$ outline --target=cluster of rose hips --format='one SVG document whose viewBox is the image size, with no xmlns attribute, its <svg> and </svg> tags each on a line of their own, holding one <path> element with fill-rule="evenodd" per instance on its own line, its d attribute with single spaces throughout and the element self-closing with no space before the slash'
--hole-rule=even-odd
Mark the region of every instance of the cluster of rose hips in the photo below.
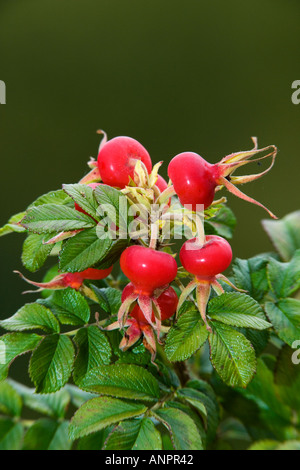
<svg viewBox="0 0 300 470">
<path fill-rule="evenodd" d="M 156 340 L 160 341 L 160 333 L 164 328 L 161 323 L 174 315 L 186 299 L 191 298 L 192 291 L 196 290 L 196 303 L 204 321 L 209 329 L 206 317 L 206 309 L 212 287 L 219 295 L 224 291 L 218 279 L 230 283 L 222 274 L 229 266 L 232 260 L 232 251 L 228 242 L 223 237 L 211 235 L 205 236 L 203 231 L 195 237 L 186 241 L 180 251 L 180 259 L 182 267 L 195 278 L 186 287 L 182 286 L 182 293 L 179 300 L 175 291 L 170 285 L 177 276 L 177 264 L 173 255 L 159 249 L 155 243 L 147 246 L 137 240 L 122 253 L 120 260 L 121 270 L 130 281 L 122 292 L 122 303 L 118 316 L 118 321 L 109 325 L 107 329 L 121 328 L 125 333 L 120 346 L 123 350 L 129 349 L 142 335 L 145 344 L 155 358 Z M 204 160 L 200 155 L 190 152 L 181 153 L 173 158 L 168 166 L 169 185 L 156 171 L 149 188 L 149 176 L 153 175 L 151 159 L 146 149 L 137 141 L 128 137 L 117 137 L 108 141 L 105 132 L 99 149 L 98 160 L 90 162 L 91 172 L 81 180 L 81 184 L 89 184 L 93 189 L 101 183 L 122 190 L 134 186 L 153 190 L 153 202 L 167 202 L 167 210 L 171 211 L 171 197 L 177 195 L 182 205 L 189 205 L 194 212 L 200 207 L 207 209 L 214 201 L 216 191 L 225 186 L 229 191 L 245 200 L 263 206 L 237 189 L 236 185 L 254 180 L 263 175 L 273 166 L 276 155 L 276 148 L 272 146 L 259 150 L 256 144 L 252 151 L 235 153 L 224 158 L 218 163 L 213 165 Z M 89 269 L 81 273 L 73 273 L 61 274 L 49 283 L 32 283 L 41 288 L 59 288 L 72 287 L 79 290 L 85 279 L 102 279 L 110 274 L 112 267 L 106 270 Z M 259 161 L 271 156 L 272 162 L 269 168 L 258 175 L 236 176 L 231 175 L 236 169 L 252 161 Z M 82 208 L 75 203 L 75 208 L 79 211 L 84 212 Z M 251 157 L 264 154 L 253 160 Z M 272 217 L 276 216 L 266 209 Z"/>
</svg>

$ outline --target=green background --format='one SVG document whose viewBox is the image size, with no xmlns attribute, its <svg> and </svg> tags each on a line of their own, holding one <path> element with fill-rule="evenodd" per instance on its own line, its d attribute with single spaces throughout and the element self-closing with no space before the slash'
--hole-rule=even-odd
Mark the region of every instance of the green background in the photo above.
<svg viewBox="0 0 300 470">
<path fill-rule="evenodd" d="M 128 135 L 138 139 L 149 151 L 154 161 L 164 160 L 163 172 L 166 176 L 167 162 L 178 153 L 189 150 L 195 151 L 213 163 L 232 152 L 251 148 L 250 136 L 258 136 L 260 146 L 276 144 L 280 150 L 275 169 L 264 179 L 246 186 L 244 190 L 265 204 L 280 217 L 299 208 L 300 107 L 291 103 L 291 83 L 300 78 L 299 41 L 300 0 L 217 0 L 211 1 L 183 0 L 0 0 L 0 78 L 7 84 L 7 104 L 0 107 L 1 202 L 0 225 L 4 224 L 11 214 L 22 210 L 39 195 L 67 183 L 77 182 L 87 171 L 86 161 L 97 154 L 99 139 L 95 131 L 104 128 L 110 137 Z M 1 303 L 0 318 L 11 316 L 24 302 L 21 292 L 27 286 L 11 271 L 22 268 L 19 258 L 23 236 L 13 235 L 1 239 L 0 287 Z M 229 203 L 240 221 L 232 245 L 236 256 L 247 257 L 271 248 L 259 222 L 266 215 L 263 210 L 228 195 Z M 30 277 L 41 280 L 42 272 Z M 27 296 L 26 301 L 34 300 L 35 296 Z"/>
</svg>

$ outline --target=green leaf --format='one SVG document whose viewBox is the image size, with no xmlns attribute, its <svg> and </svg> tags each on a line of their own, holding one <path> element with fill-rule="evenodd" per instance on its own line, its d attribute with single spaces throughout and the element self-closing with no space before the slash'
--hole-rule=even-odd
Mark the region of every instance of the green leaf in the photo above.
<svg viewBox="0 0 300 470">
<path fill-rule="evenodd" d="M 37 303 L 30 303 L 32 304 L 27 304 L 17 311 L 15 315 L 14 315 L 8 319 L 0 321 L 0 326 L 5 329 L 11 331 L 20 331 L 36 329 L 41 329 L 47 332 L 54 332 L 59 333 L 60 329 L 59 324 L 57 320 L 50 310 L 41 305 Z"/>
<path fill-rule="evenodd" d="M 253 380 L 245 390 L 240 390 L 240 393 L 247 398 L 255 402 L 256 404 L 264 413 L 268 411 L 271 414 L 267 414 L 267 423 L 270 424 L 270 417 L 276 416 L 281 419 L 275 422 L 279 428 L 284 425 L 282 419 L 286 421 L 285 425 L 290 421 L 291 413 L 288 407 L 279 400 L 278 397 L 276 387 L 274 381 L 274 374 L 267 366 L 264 361 L 260 358 L 257 363 L 257 371 Z"/>
<path fill-rule="evenodd" d="M 74 371 L 73 375 L 75 383 L 79 383 L 87 373 L 89 373 L 92 369 L 97 368 L 102 365 L 109 365 L 112 353 L 109 341 L 103 332 L 96 326 L 93 325 L 86 328 L 81 328 L 77 333 L 74 340 L 78 348 L 78 353 L 74 365 Z"/>
<path fill-rule="evenodd" d="M 97 211 L 99 204 L 96 199 L 94 195 L 94 190 L 87 185 L 83 184 L 64 184 L 63 189 L 73 200 L 76 203 L 88 214 L 95 219 L 98 220 L 100 219 L 99 215 Z"/>
<path fill-rule="evenodd" d="M 0 382 L 0 412 L 13 417 L 18 417 L 21 415 L 22 407 L 22 400 L 20 396 L 8 382 Z"/>
<path fill-rule="evenodd" d="M 291 296 L 295 292 L 300 288 L 300 250 L 297 250 L 294 255 L 293 259 L 288 263 L 281 263 L 275 260 L 271 260 L 268 266 L 268 278 L 271 289 L 275 293 L 278 298 L 283 298 Z"/>
<path fill-rule="evenodd" d="M 94 190 L 94 194 L 99 205 L 98 208 L 98 214 L 101 214 L 102 216 L 106 216 L 108 226 L 112 223 L 117 226 L 122 233 L 127 233 L 127 228 L 129 224 L 133 219 L 133 217 L 127 215 L 129 208 L 129 203 L 126 197 L 118 190 L 109 186 L 101 184 Z"/>
<path fill-rule="evenodd" d="M 60 253 L 60 269 L 64 272 L 80 272 L 99 263 L 108 253 L 112 244 L 112 240 L 108 238 L 104 239 L 99 239 L 96 227 L 80 232 L 80 233 L 63 243 L 63 247 Z"/>
<path fill-rule="evenodd" d="M 24 443 L 23 450 L 56 450 L 54 451 L 63 450 L 70 450 L 72 443 L 68 437 L 68 422 L 65 421 L 60 423 L 49 419 L 40 419 L 33 424 L 28 430 L 24 438 Z"/>
<path fill-rule="evenodd" d="M 20 225 L 19 224 L 23 218 L 25 216 L 26 212 L 22 212 L 15 215 L 9 219 L 8 223 L 3 226 L 0 230 L 0 237 L 14 232 L 19 233 L 27 232 L 26 231 L 26 229 Z"/>
<path fill-rule="evenodd" d="M 41 336 L 35 334 L 21 333 L 10 333 L 0 337 L 0 381 L 6 378 L 8 373 L 9 367 L 12 362 L 16 357 L 33 350 L 41 340 Z"/>
<path fill-rule="evenodd" d="M 252 379 L 256 370 L 256 361 L 254 349 L 249 341 L 243 335 L 227 325 L 212 321 L 210 324 L 212 331 L 209 335 L 210 351 L 211 362 L 223 381 L 228 385 L 232 387 L 246 387 Z"/>
<path fill-rule="evenodd" d="M 277 388 L 278 394 L 282 402 L 289 406 L 294 410 L 300 412 L 300 398 L 299 394 L 300 382 L 300 369 L 299 365 L 294 364 L 292 359 L 295 351 L 288 346 L 286 344 L 281 350 L 277 360 L 275 372 L 275 383 Z"/>
<path fill-rule="evenodd" d="M 283 341 L 292 346 L 295 340 L 300 339 L 300 301 L 295 299 L 284 299 L 275 304 L 271 302 L 266 303 L 265 308 L 268 317 L 279 337 Z"/>
<path fill-rule="evenodd" d="M 174 448 L 177 450 L 203 450 L 203 447 L 201 438 L 195 423 L 187 414 L 178 409 L 165 407 L 156 411 L 155 415 L 165 426 L 168 430 L 170 434 Z"/>
<path fill-rule="evenodd" d="M 47 233 L 58 232 L 56 233 L 67 231 L 85 229 L 90 228 L 95 226 L 95 221 L 87 215 L 65 205 L 46 204 L 44 205 L 30 208 L 22 222 L 22 225 L 30 231 L 37 233 Z"/>
<path fill-rule="evenodd" d="M 51 191 L 41 196 L 32 203 L 28 208 L 29 209 L 33 207 L 35 207 L 47 204 L 64 205 L 68 204 L 73 202 L 72 201 L 68 195 L 61 189 L 62 190 Z"/>
<path fill-rule="evenodd" d="M 258 301 L 261 301 L 265 295 L 269 290 L 269 286 L 267 278 L 267 266 L 272 256 L 267 254 L 265 255 L 261 255 L 245 260 L 237 258 L 233 264 L 233 270 L 235 281 L 235 285 L 239 288 L 247 291 L 248 295 Z"/>
<path fill-rule="evenodd" d="M 119 423 L 121 421 L 141 415 L 145 413 L 147 409 L 143 404 L 130 402 L 109 397 L 97 397 L 85 403 L 75 414 L 71 422 L 69 431 L 71 438 L 75 439 L 100 430 L 110 425 Z"/>
<path fill-rule="evenodd" d="M 262 440 L 253 443 L 248 450 L 253 451 L 260 451 L 277 450 L 278 447 L 280 443 L 278 441 L 270 440 Z"/>
<path fill-rule="evenodd" d="M 112 265 L 118 261 L 123 251 L 129 246 L 130 242 L 130 240 L 124 239 L 117 239 L 115 240 L 111 240 L 111 244 L 109 249 L 103 258 L 101 258 L 101 261 L 97 263 L 95 267 L 98 269 L 104 269 L 108 268 Z"/>
<path fill-rule="evenodd" d="M 284 261 L 289 261 L 292 257 L 295 251 L 300 248 L 300 211 L 296 211 L 288 215 L 282 219 L 277 221 L 265 220 L 262 221 L 263 228 L 264 228 L 276 249 L 279 253 L 281 257 Z"/>
<path fill-rule="evenodd" d="M 53 234 L 48 235 L 48 236 L 36 234 L 30 234 L 26 239 L 23 245 L 22 258 L 22 262 L 25 268 L 31 272 L 34 272 L 41 268 L 50 254 L 53 248 L 53 245 L 47 245 L 43 243 L 47 241 L 51 238 Z"/>
<path fill-rule="evenodd" d="M 209 317 L 222 323 L 233 326 L 238 327 L 251 328 L 259 330 L 264 330 L 273 326 L 265 320 L 265 316 L 263 310 L 257 302 L 246 294 L 236 293 L 226 293 L 212 299 L 209 303 L 208 310 Z"/>
<path fill-rule="evenodd" d="M 121 296 L 122 294 L 120 290 L 109 287 L 107 288 L 98 288 L 95 286 L 91 286 L 96 295 L 99 300 L 100 307 L 107 313 L 113 315 L 117 314 L 121 305 Z"/>
<path fill-rule="evenodd" d="M 23 426 L 19 423 L 15 423 L 12 419 L 4 418 L 0 418 L 0 450 L 20 450 L 22 446 L 23 434 Z"/>
<path fill-rule="evenodd" d="M 149 372 L 143 368 L 132 364 L 117 364 L 113 365 L 108 365 L 100 366 L 89 372 L 85 377 L 80 384 L 80 388 L 86 391 L 92 392 L 104 395 L 110 395 L 116 397 L 154 401 L 159 398 L 159 390 L 158 383 L 154 377 Z"/>
<path fill-rule="evenodd" d="M 57 391 L 66 384 L 72 372 L 74 356 L 74 348 L 70 339 L 63 335 L 53 334 L 55 335 L 46 336 L 34 351 L 30 361 L 29 372 L 32 380 L 36 387 L 36 393 L 52 393 Z"/>
<path fill-rule="evenodd" d="M 208 220 L 205 220 L 205 233 L 208 234 L 218 235 L 226 238 L 231 240 L 237 222 L 236 218 L 231 209 L 223 205 L 220 210 L 213 217 Z"/>
<path fill-rule="evenodd" d="M 67 390 L 68 394 L 70 395 L 72 404 L 77 408 L 81 407 L 84 403 L 93 398 L 96 397 L 96 394 L 89 393 L 84 391 L 80 389 L 76 386 L 69 384 L 67 384 L 64 388 L 63 390 Z"/>
<path fill-rule="evenodd" d="M 168 358 L 172 362 L 185 360 L 191 356 L 204 344 L 208 337 L 208 333 L 206 328 L 201 319 L 198 310 L 190 303 L 188 302 L 184 304 L 184 308 L 176 324 L 169 331 L 166 341 L 165 351 Z"/>
<path fill-rule="evenodd" d="M 196 408 L 204 420 L 205 424 L 207 421 L 207 411 L 204 403 L 203 402 L 203 395 L 199 391 L 191 389 L 187 389 L 183 388 L 177 392 L 178 397 L 180 397 L 195 408 Z"/>
<path fill-rule="evenodd" d="M 57 317 L 61 324 L 68 325 L 84 325 L 88 323 L 90 318 L 90 308 L 87 301 L 81 293 L 71 288 L 55 291 L 51 296 L 43 300 L 38 301 L 52 310 L 53 314 Z"/>
<path fill-rule="evenodd" d="M 111 433 L 106 441 L 104 449 L 108 450 L 162 450 L 162 441 L 160 433 L 155 427 L 154 423 L 148 418 L 142 418 L 144 419 L 139 419 L 124 421 Z"/>
<path fill-rule="evenodd" d="M 12 380 L 8 380 L 11 386 L 22 398 L 24 406 L 25 406 L 34 411 L 51 417 L 60 419 L 64 417 L 70 402 L 70 395 L 67 390 L 63 389 L 55 393 L 42 395 L 40 394 L 36 394 L 34 389 L 27 387 Z"/>
</svg>

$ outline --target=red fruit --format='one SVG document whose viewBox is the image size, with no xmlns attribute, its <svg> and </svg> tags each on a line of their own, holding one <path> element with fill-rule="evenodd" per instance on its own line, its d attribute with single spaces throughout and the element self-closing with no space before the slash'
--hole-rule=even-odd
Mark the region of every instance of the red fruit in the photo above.
<svg viewBox="0 0 300 470">
<path fill-rule="evenodd" d="M 88 215 L 76 202 L 75 204 L 75 209 L 80 212 L 85 214 Z M 98 186 L 102 184 L 100 183 L 91 183 L 86 186 L 88 186 L 92 188 L 93 190 Z"/>
<path fill-rule="evenodd" d="M 177 295 L 175 291 L 172 287 L 168 287 L 157 299 L 157 301 L 161 311 L 161 322 L 173 316 L 176 311 L 178 303 L 178 299 Z M 136 304 L 130 314 L 131 317 L 136 319 L 139 324 L 148 324 L 148 323 L 141 309 L 138 304 Z M 124 289 L 122 295 L 122 302 L 126 300 L 126 298 L 134 292 L 134 287 L 132 283 L 129 283 Z M 155 323 L 155 316 L 152 312 L 152 322 Z"/>
<path fill-rule="evenodd" d="M 155 289 L 167 285 L 173 281 L 177 274 L 177 264 L 174 258 L 169 254 L 153 250 L 153 249 L 140 246 L 131 246 L 122 253 L 120 261 L 120 265 L 123 272 L 130 280 L 134 286 L 136 292 L 143 295 L 152 296 Z"/>
<path fill-rule="evenodd" d="M 155 184 L 157 186 L 161 193 L 166 189 L 168 188 L 168 184 L 164 178 L 162 176 L 158 175 L 158 178 Z"/>
<path fill-rule="evenodd" d="M 218 174 L 218 169 L 216 165 L 211 165 L 198 154 L 190 152 L 185 152 L 174 157 L 171 161 L 168 168 L 168 174 L 173 184 L 175 191 L 177 194 L 182 205 L 191 204 L 193 210 L 196 210 L 196 205 L 203 205 L 205 209 L 210 206 L 214 199 L 215 190 L 218 185 L 216 181 Z"/>
<path fill-rule="evenodd" d="M 232 252 L 230 244 L 226 240 L 221 237 L 213 235 L 208 235 L 206 238 L 206 243 L 201 246 L 196 238 L 186 241 L 183 245 L 180 252 L 180 259 L 183 266 L 188 272 L 195 275 L 199 279 L 211 279 L 213 278 L 227 269 L 231 263 L 232 259 Z"/>
<path fill-rule="evenodd" d="M 123 189 L 127 185 L 129 184 L 130 178 L 134 179 L 134 170 L 137 160 L 141 160 L 146 166 L 148 173 L 151 173 L 152 167 L 151 159 L 146 149 L 137 141 L 129 137 L 116 137 L 103 145 L 98 154 L 98 167 L 102 180 L 105 184 Z"/>
</svg>

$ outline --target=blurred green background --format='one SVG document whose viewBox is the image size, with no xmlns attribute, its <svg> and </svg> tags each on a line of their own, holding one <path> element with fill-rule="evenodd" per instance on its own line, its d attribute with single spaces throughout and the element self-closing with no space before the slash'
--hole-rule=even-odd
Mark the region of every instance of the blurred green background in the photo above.
<svg viewBox="0 0 300 470">
<path fill-rule="evenodd" d="M 0 106 L 1 202 L 0 225 L 4 224 L 11 214 L 21 211 L 40 194 L 59 188 L 62 183 L 76 182 L 87 172 L 86 161 L 97 154 L 99 139 L 95 131 L 104 128 L 110 137 L 128 135 L 138 139 L 149 151 L 154 161 L 164 160 L 163 174 L 170 158 L 180 152 L 190 150 L 199 153 L 213 163 L 232 152 L 251 148 L 250 136 L 258 136 L 260 146 L 276 144 L 280 150 L 275 169 L 264 179 L 246 186 L 245 191 L 265 204 L 280 217 L 299 208 L 300 141 L 299 137 L 300 107 L 291 103 L 291 83 L 300 78 L 299 46 L 300 42 L 300 4 L 298 0 L 226 0 L 203 1 L 197 0 L 155 0 L 147 1 L 132 0 L 0 0 L 0 79 L 7 83 L 7 104 Z M 240 257 L 247 257 L 271 248 L 259 222 L 268 215 L 263 210 L 228 195 L 229 204 L 237 215 L 239 222 L 233 242 L 234 254 Z M 21 292 L 26 285 L 11 271 L 22 268 L 19 260 L 23 236 L 13 235 L 1 239 L 1 280 L 0 284 L 1 304 L 0 317 L 5 318 L 13 314 L 24 302 Z M 32 277 L 41 279 L 42 273 Z M 35 299 L 29 295 L 25 301 Z"/>
</svg>

